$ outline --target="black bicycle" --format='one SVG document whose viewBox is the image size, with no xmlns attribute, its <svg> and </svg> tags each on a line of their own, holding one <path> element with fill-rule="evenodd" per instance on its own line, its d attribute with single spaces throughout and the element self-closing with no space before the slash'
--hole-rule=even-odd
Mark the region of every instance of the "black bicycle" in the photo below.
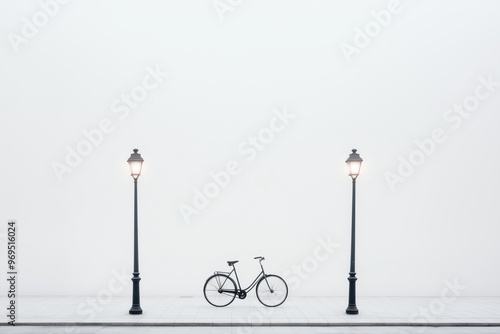
<svg viewBox="0 0 500 334">
<path fill-rule="evenodd" d="M 249 291 L 256 285 L 256 294 L 259 301 L 264 305 L 270 307 L 276 307 L 282 304 L 286 299 L 288 295 L 288 288 L 286 283 L 280 276 L 265 273 L 262 263 L 265 257 L 256 257 L 253 259 L 259 259 L 259 263 L 261 267 L 261 272 L 249 287 L 245 289 L 241 289 L 241 287 L 236 270 L 235 265 L 238 261 L 227 261 L 228 265 L 234 267 L 230 273 L 217 271 L 211 276 L 207 280 L 204 286 L 204 295 L 207 302 L 216 307 L 223 307 L 232 303 L 237 295 L 239 299 L 245 299 Z M 234 280 L 229 276 L 234 272 L 238 286 L 236 284 Z"/>
</svg>

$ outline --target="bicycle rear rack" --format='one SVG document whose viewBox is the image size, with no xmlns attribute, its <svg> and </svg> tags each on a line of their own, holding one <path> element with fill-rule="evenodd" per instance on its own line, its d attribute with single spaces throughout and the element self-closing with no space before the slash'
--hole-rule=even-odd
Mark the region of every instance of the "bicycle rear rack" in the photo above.
<svg viewBox="0 0 500 334">
<path fill-rule="evenodd" d="M 214 274 L 224 274 L 228 275 L 231 273 L 227 272 L 219 271 L 215 271 Z"/>
</svg>

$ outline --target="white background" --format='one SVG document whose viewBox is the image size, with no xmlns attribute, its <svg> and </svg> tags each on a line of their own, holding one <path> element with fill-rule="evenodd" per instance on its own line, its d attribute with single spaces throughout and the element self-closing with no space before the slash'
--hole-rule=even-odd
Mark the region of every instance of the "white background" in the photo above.
<svg viewBox="0 0 500 334">
<path fill-rule="evenodd" d="M 455 130 L 443 117 L 447 110 L 473 94 L 481 76 L 500 82 L 500 1 L 401 1 L 401 10 L 349 63 L 339 47 L 344 43 L 354 44 L 355 32 L 374 20 L 371 12 L 387 8 L 388 1 L 234 1 L 233 9 L 220 16 L 211 1 L 114 1 L 73 1 L 63 6 L 34 36 L 14 50 L 7 34 L 21 34 L 24 16 L 30 20 L 42 9 L 37 1 L 2 2 L 0 6 L 0 121 L 1 163 L 0 220 L 2 224 L 1 263 L 6 263 L 5 236 L 7 219 L 17 219 L 19 226 L 19 288 L 22 295 L 98 295 L 121 270 L 131 277 L 133 258 L 133 184 L 126 161 L 135 147 L 145 160 L 139 183 L 139 211 L 141 294 L 146 295 L 201 295 L 204 281 L 214 270 L 227 270 L 226 260 L 238 259 L 242 281 L 249 284 L 259 269 L 252 257 L 264 254 L 267 271 L 287 276 L 294 295 L 347 295 L 348 287 L 351 203 L 351 181 L 344 166 L 351 149 L 356 147 L 364 161 L 358 182 L 357 221 L 357 256 L 358 296 L 438 296 L 449 279 L 467 287 L 461 295 L 499 297 L 500 171 L 500 86 Z M 231 159 L 240 162 L 242 172 L 187 224 L 179 213 L 179 204 L 192 205 L 193 193 L 211 181 L 209 173 L 221 171 Z M 64 164 L 68 150 L 86 139 L 81 131 L 96 129 L 103 118 L 111 118 L 114 128 L 71 173 L 65 173 L 60 183 L 53 169 L 54 162 Z M 141 83 L 149 68 L 158 67 L 170 75 L 122 120 L 113 110 L 112 103 Z M 250 163 L 237 147 L 267 127 L 277 107 L 296 116 Z M 397 173 L 401 157 L 407 158 L 418 149 L 415 141 L 428 139 L 437 127 L 447 135 L 412 173 L 392 189 L 386 179 L 386 172 Z M 339 246 L 321 262 L 313 257 L 321 239 L 329 238 Z M 115 294 L 131 295 L 130 284 Z M 289 274 L 295 265 L 305 274 Z"/>
</svg>

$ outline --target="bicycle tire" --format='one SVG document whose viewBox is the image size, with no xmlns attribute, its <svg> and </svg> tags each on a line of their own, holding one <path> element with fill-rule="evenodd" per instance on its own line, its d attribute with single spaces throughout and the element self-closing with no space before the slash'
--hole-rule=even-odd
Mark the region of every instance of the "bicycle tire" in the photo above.
<svg viewBox="0 0 500 334">
<path fill-rule="evenodd" d="M 214 274 L 208 278 L 204 286 L 203 290 L 205 298 L 208 303 L 216 307 L 224 307 L 232 303 L 236 296 L 237 291 L 236 284 L 232 278 L 227 275 L 221 274 Z M 222 289 L 229 291 L 222 292 L 220 291 Z"/>
<path fill-rule="evenodd" d="M 288 295 L 288 287 L 285 281 L 279 276 L 270 274 L 272 275 L 267 275 L 261 278 L 257 284 L 256 289 L 256 294 L 259 301 L 264 305 L 268 307 L 276 307 L 282 304 L 286 299 Z"/>
</svg>

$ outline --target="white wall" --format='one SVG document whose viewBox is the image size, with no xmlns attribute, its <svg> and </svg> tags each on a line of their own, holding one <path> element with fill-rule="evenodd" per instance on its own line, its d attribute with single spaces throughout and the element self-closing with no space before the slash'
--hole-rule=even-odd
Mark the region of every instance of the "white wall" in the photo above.
<svg viewBox="0 0 500 334">
<path fill-rule="evenodd" d="M 389 1 L 244 1 L 219 14 L 211 1 L 75 1 L 47 9 L 53 12 L 46 25 L 30 31 L 24 18 L 44 24 L 38 1 L 4 2 L 0 5 L 1 67 L 0 85 L 1 165 L 0 218 L 4 244 L 7 219 L 17 219 L 19 226 L 20 292 L 25 295 L 97 295 L 122 269 L 131 278 L 133 249 L 133 183 L 126 161 L 136 146 L 145 160 L 139 187 L 141 292 L 145 295 L 200 295 L 204 280 L 213 270 L 226 270 L 225 260 L 240 259 L 241 280 L 249 283 L 258 268 L 252 257 L 264 254 L 267 271 L 285 275 L 295 295 L 346 295 L 348 286 L 351 200 L 351 184 L 344 162 L 355 147 L 365 161 L 358 181 L 357 240 L 358 295 L 438 295 L 448 281 L 466 286 L 461 295 L 499 296 L 500 269 L 498 265 L 500 222 L 499 134 L 500 116 L 500 3 L 495 1 L 403 1 L 382 29 L 371 13 L 387 9 Z M 211 180 L 209 173 L 223 170 L 230 161 L 237 161 L 241 173 L 232 177 L 228 186 L 187 224 L 178 210 L 181 204 L 192 206 L 193 189 L 203 189 Z M 101 122 L 109 122 L 110 131 L 88 149 L 92 151 L 58 179 L 53 164 L 67 165 L 67 151 L 85 143 L 83 132 L 98 128 Z M 250 162 L 249 137 L 264 133 L 278 110 L 294 116 Z M 121 102 L 122 94 L 140 93 L 143 80 L 152 69 L 170 73 L 133 109 Z M 428 142 L 436 128 L 441 129 L 440 140 L 423 159 L 415 141 Z M 401 157 L 421 164 L 391 184 L 386 177 L 397 175 Z M 377 35 L 364 47 L 356 29 L 367 28 Z M 474 111 L 465 117 L 447 110 L 465 102 Z M 320 248 L 320 240 L 330 240 L 331 254 Z M 348 57 L 342 53 L 348 43 L 357 50 Z M 130 286 L 118 288 L 116 295 L 130 295 Z M 493 80 L 490 92 L 480 80 Z"/>
</svg>

